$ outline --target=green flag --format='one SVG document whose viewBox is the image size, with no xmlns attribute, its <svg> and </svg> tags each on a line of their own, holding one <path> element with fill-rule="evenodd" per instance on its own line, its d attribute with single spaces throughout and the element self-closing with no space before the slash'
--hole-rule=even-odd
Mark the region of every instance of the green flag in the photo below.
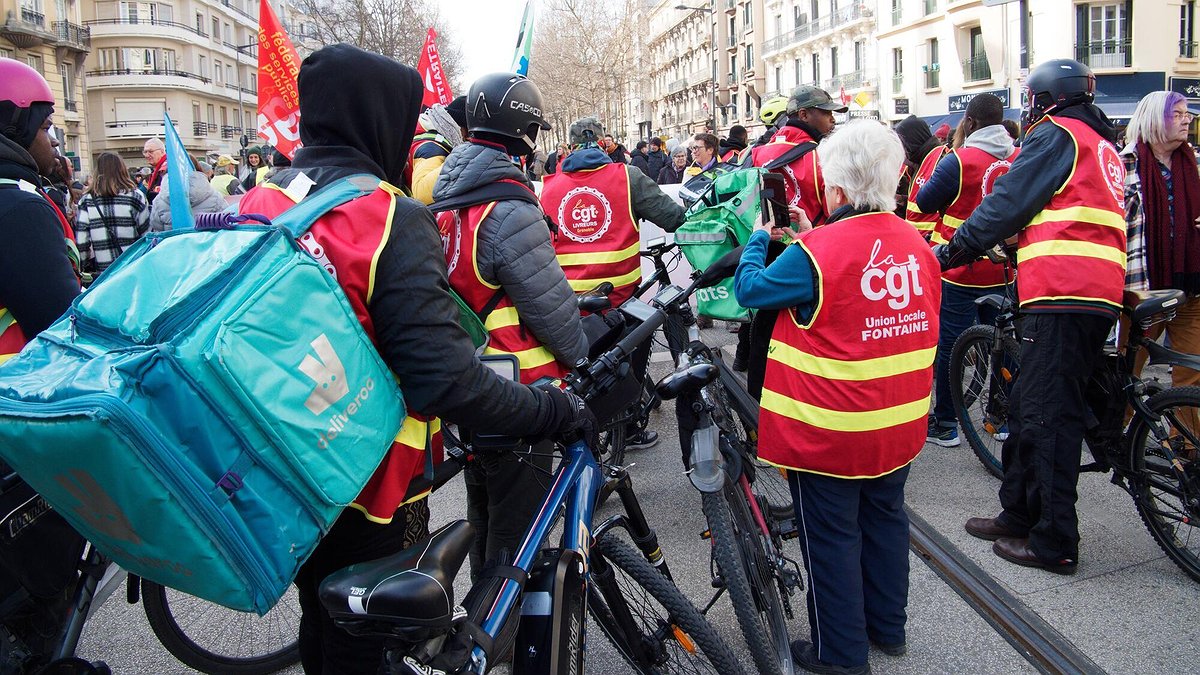
<svg viewBox="0 0 1200 675">
<path fill-rule="evenodd" d="M 527 0 L 519 33 L 514 56 L 512 71 L 523 76 L 527 76 L 531 56 L 534 19 L 534 0 Z"/>
</svg>

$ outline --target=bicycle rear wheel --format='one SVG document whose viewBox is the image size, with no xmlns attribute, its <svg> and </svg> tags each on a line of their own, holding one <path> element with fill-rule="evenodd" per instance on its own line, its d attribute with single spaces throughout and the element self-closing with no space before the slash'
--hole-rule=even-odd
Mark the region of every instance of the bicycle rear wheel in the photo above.
<svg viewBox="0 0 1200 675">
<path fill-rule="evenodd" d="M 294 587 L 264 616 L 228 609 L 144 579 L 141 580 L 141 596 L 144 610 L 153 631 L 165 648 L 181 662 L 199 671 L 210 674 L 263 675 L 281 670 L 299 662 L 298 642 L 300 611 L 297 594 Z"/>
<path fill-rule="evenodd" d="M 612 612 L 603 592 L 594 581 L 588 588 L 588 609 L 594 620 L 629 664 L 641 673 L 703 673 L 736 674 L 744 672 L 736 656 L 709 622 L 675 585 L 656 569 L 633 547 L 609 534 L 597 540 L 592 550 L 593 563 L 607 564 L 613 574 L 612 586 L 607 592 L 618 593 L 632 616 L 638 634 L 627 641 Z"/>
<path fill-rule="evenodd" d="M 779 520 L 786 520 L 794 517 L 791 491 L 785 474 L 779 469 L 759 459 L 757 455 L 758 432 L 756 411 L 748 408 L 752 400 L 743 388 L 738 392 L 732 391 L 730 387 L 742 387 L 740 382 L 730 372 L 721 374 L 720 379 L 711 386 L 715 406 L 712 412 L 714 421 L 725 435 L 742 443 L 746 447 L 754 465 L 754 480 L 752 486 L 754 492 L 765 499 L 771 516 Z M 718 355 L 713 359 L 723 371 L 727 368 Z"/>
<path fill-rule="evenodd" d="M 778 582 L 771 573 L 761 530 L 753 520 L 744 496 L 739 491 L 739 486 L 728 481 L 722 493 L 709 493 L 702 495 L 703 510 L 708 522 L 714 557 L 722 581 L 729 594 L 741 630 L 759 672 L 767 675 L 790 674 L 794 672 L 789 636 Z"/>
<path fill-rule="evenodd" d="M 1132 494 L 1140 517 L 1158 545 L 1176 565 L 1194 580 L 1200 582 L 1200 449 L 1200 388 L 1192 386 L 1169 389 L 1152 396 L 1147 404 L 1152 412 L 1161 416 L 1167 433 L 1165 438 L 1156 438 L 1150 426 L 1137 417 L 1130 434 L 1131 448 L 1130 465 L 1133 471 Z M 1178 471 L 1172 463 L 1171 454 L 1179 464 Z"/>
<path fill-rule="evenodd" d="M 998 478 L 1003 478 L 1001 455 L 1003 443 L 1006 438 L 1010 394 L 1019 370 L 1019 346 L 1012 337 L 1007 335 L 1002 338 L 1002 355 L 992 354 L 996 326 L 981 324 L 970 327 L 959 336 L 954 345 L 950 359 L 950 393 L 963 435 L 980 462 L 989 473 Z"/>
</svg>

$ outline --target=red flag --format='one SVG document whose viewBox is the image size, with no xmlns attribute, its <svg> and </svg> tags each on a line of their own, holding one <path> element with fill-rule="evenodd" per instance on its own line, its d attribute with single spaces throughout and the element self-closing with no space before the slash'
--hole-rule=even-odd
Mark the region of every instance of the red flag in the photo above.
<svg viewBox="0 0 1200 675">
<path fill-rule="evenodd" d="M 428 106 L 438 103 L 444 106 L 449 104 L 453 99 L 449 83 L 445 79 L 435 41 L 436 33 L 433 28 L 429 28 L 426 39 L 417 68 L 423 80 L 425 89 L 422 104 Z"/>
<path fill-rule="evenodd" d="M 258 70 L 258 133 L 278 150 L 289 158 L 293 157 L 300 144 L 298 131 L 299 115 L 297 78 L 301 62 L 293 45 L 267 0 L 260 0 Z"/>
<path fill-rule="evenodd" d="M 844 86 L 841 86 L 840 91 L 840 100 L 845 107 L 850 102 L 851 98 L 846 92 Z"/>
</svg>

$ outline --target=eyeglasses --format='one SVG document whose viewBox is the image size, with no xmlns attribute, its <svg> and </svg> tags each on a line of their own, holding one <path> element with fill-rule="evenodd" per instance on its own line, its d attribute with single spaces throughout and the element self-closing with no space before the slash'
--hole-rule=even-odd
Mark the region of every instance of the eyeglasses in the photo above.
<svg viewBox="0 0 1200 675">
<path fill-rule="evenodd" d="M 1189 122 L 1196 118 L 1196 114 L 1189 111 L 1173 111 L 1172 116 L 1174 120 L 1179 121 L 1185 121 Z"/>
</svg>

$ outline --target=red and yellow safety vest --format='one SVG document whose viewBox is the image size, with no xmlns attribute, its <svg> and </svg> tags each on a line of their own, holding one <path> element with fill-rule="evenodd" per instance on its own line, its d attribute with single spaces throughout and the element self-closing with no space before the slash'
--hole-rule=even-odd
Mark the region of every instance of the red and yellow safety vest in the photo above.
<svg viewBox="0 0 1200 675">
<path fill-rule="evenodd" d="M 615 290 L 608 295 L 614 308 L 630 297 L 641 280 L 640 257 L 640 237 L 637 218 L 633 214 L 628 174 L 624 164 L 605 164 L 595 169 L 557 173 L 546 177 L 540 200 L 544 210 L 558 226 L 559 230 L 554 243 L 557 258 L 573 290 L 578 293 L 586 291 L 605 281 L 611 282 Z"/>
<path fill-rule="evenodd" d="M 1126 258 L 1126 228 L 1123 203 L 1124 166 L 1116 148 L 1082 121 L 1048 116 L 1030 128 L 1031 134 L 1039 124 L 1053 124 L 1068 133 L 1074 144 L 1074 167 L 1072 173 L 1044 207 L 1018 235 L 1018 265 L 1020 305 L 1049 304 L 1068 307 L 1074 304 L 1103 305 L 1119 311 L 1122 304 Z"/>
<path fill-rule="evenodd" d="M 910 182 L 907 199 L 905 220 L 915 227 L 924 237 L 929 238 L 941 220 L 941 214 L 935 213 L 926 214 L 919 209 L 916 203 L 916 197 L 921 188 L 926 184 L 933 174 L 939 161 L 950 151 L 946 145 L 938 145 L 925 156 Z"/>
<path fill-rule="evenodd" d="M 931 394 L 941 292 L 938 263 L 924 238 L 892 213 L 875 212 L 846 218 L 803 233 L 798 243 L 806 249 L 817 273 L 817 307 L 805 324 L 794 308 L 781 312 L 772 333 L 761 401 L 759 456 L 768 462 L 784 468 L 847 478 L 868 478 L 887 474 L 913 461 L 924 443 Z"/>
<path fill-rule="evenodd" d="M 439 213 L 437 219 L 445 251 L 450 285 L 473 311 L 480 313 L 502 287 L 483 278 L 478 267 L 478 233 L 497 202 L 491 202 L 459 210 Z M 567 372 L 567 368 L 558 362 L 552 352 L 538 341 L 531 331 L 521 324 L 521 318 L 510 297 L 505 293 L 484 320 L 490 340 L 484 354 L 513 354 L 520 364 L 520 381 L 528 385 L 542 377 L 562 378 Z"/>
<path fill-rule="evenodd" d="M 405 196 L 400 189 L 382 181 L 375 191 L 332 210 L 316 222 L 298 241 L 315 258 L 331 271 L 344 291 L 358 319 L 373 342 L 377 339 L 368 309 L 374 284 L 374 274 L 379 256 L 389 237 L 396 198 Z M 369 520 L 382 523 L 390 522 L 396 510 L 403 504 L 427 496 L 428 492 L 409 494 L 411 480 L 423 473 L 428 452 L 436 465 L 443 459 L 440 419 L 409 412 L 388 453 L 351 507 L 363 512 Z M 239 205 L 239 211 L 275 217 L 296 203 L 293 197 L 278 186 L 267 183 L 245 194 Z"/>
<path fill-rule="evenodd" d="M 59 208 L 44 191 L 29 182 L 4 179 L 0 184 L 11 185 L 19 189 L 38 194 L 51 206 L 62 229 L 69 259 L 76 277 L 80 277 L 78 250 L 73 229 L 66 217 Z M 0 363 L 3 363 L 18 353 L 32 338 L 25 335 L 15 318 L 4 305 L 0 303 Z"/>
<path fill-rule="evenodd" d="M 957 229 L 974 211 L 986 196 L 991 193 L 997 179 L 1008 172 L 1019 151 L 1015 149 L 1005 159 L 998 159 L 987 151 L 974 147 L 964 147 L 953 151 L 957 157 L 960 170 L 959 191 L 955 198 L 946 208 L 941 220 L 935 226 L 931 240 L 933 244 L 946 244 L 952 239 Z M 1004 266 L 985 259 L 943 273 L 943 280 L 956 285 L 974 287 L 988 287 L 1006 284 Z"/>
<path fill-rule="evenodd" d="M 815 148 L 777 171 L 785 178 L 785 192 L 789 205 L 800 206 L 814 225 L 820 225 L 827 216 L 824 194 L 824 183 Z M 784 126 L 780 129 L 767 144 L 753 148 L 751 152 L 751 164 L 756 167 L 760 167 L 781 156 L 797 145 L 814 142 L 810 135 L 797 127 Z"/>
</svg>

